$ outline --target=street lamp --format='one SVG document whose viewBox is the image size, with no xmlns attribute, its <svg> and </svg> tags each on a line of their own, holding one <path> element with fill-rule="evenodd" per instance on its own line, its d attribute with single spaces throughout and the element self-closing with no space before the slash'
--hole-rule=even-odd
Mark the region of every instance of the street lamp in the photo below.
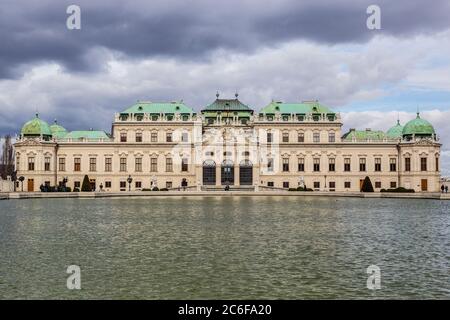
<svg viewBox="0 0 450 320">
<path fill-rule="evenodd" d="M 129 191 L 131 191 L 131 184 L 133 180 L 131 176 L 130 174 L 127 180 L 127 181 L 129 185 Z"/>
</svg>

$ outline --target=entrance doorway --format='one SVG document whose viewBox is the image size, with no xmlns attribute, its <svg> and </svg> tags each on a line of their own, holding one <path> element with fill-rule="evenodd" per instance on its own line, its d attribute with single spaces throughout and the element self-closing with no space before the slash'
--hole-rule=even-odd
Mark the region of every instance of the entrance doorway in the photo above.
<svg viewBox="0 0 450 320">
<path fill-rule="evenodd" d="M 203 185 L 215 185 L 216 183 L 216 163 L 212 160 L 205 160 L 203 164 Z"/>
<path fill-rule="evenodd" d="M 234 185 L 234 163 L 230 160 L 224 160 L 221 166 L 221 184 L 224 185 Z"/>
<path fill-rule="evenodd" d="M 27 188 L 28 192 L 34 192 L 34 179 L 28 179 L 27 184 Z"/>
<path fill-rule="evenodd" d="M 244 160 L 240 163 L 239 170 L 239 184 L 242 185 L 252 185 L 253 183 L 253 168 L 252 163 L 248 160 Z"/>
<path fill-rule="evenodd" d="M 421 191 L 428 191 L 428 183 L 427 179 L 421 179 Z"/>
</svg>

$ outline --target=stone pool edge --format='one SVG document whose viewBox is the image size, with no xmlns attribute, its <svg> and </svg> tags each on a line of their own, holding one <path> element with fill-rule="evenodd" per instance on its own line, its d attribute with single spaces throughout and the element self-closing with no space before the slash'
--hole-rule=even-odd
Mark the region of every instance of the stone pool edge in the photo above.
<svg viewBox="0 0 450 320">
<path fill-rule="evenodd" d="M 450 194 L 434 193 L 419 193 L 407 194 L 383 193 L 335 192 L 306 192 L 284 191 L 207 191 L 209 192 L 201 191 L 150 191 L 148 192 L 138 191 L 136 192 L 122 192 L 118 193 L 102 192 L 76 193 L 78 192 L 62 193 L 53 193 L 29 192 L 0 193 L 0 200 L 17 199 L 37 199 L 66 198 L 92 199 L 94 198 L 112 198 L 135 197 L 165 197 L 169 196 L 180 197 L 204 197 L 227 196 L 278 196 L 301 197 L 309 196 L 320 197 L 346 197 L 369 198 L 386 198 L 409 199 L 423 199 L 446 200 L 450 200 Z"/>
</svg>

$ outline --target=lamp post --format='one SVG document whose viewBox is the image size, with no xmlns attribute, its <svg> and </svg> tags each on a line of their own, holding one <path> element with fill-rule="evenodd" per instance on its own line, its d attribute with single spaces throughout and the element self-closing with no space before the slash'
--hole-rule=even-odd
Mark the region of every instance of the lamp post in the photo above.
<svg viewBox="0 0 450 320">
<path fill-rule="evenodd" d="M 325 186 L 325 192 L 327 188 L 326 178 L 328 178 L 326 177 L 328 176 L 324 175 L 325 179 L 325 184 L 324 188 Z"/>
<path fill-rule="evenodd" d="M 129 191 L 131 191 L 131 184 L 133 180 L 131 176 L 130 174 L 127 180 L 127 181 L 129 185 Z"/>
</svg>

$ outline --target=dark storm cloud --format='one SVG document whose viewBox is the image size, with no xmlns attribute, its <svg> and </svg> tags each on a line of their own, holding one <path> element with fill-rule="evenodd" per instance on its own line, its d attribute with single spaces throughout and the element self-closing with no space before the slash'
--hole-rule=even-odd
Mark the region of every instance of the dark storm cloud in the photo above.
<svg viewBox="0 0 450 320">
<path fill-rule="evenodd" d="M 382 10 L 382 33 L 400 36 L 418 33 L 443 30 L 449 27 L 449 2 L 445 0 L 436 0 L 431 3 L 424 0 L 394 1 L 376 1 L 371 0 L 355 1 L 326 1 L 322 0 L 308 1 L 262 1 L 258 0 L 236 1 L 189 1 L 115 1 L 107 0 L 85 1 L 47 0 L 35 1 L 7 0 L 0 3 L 0 78 L 18 77 L 28 65 L 45 61 L 56 61 L 72 71 L 83 72 L 92 72 L 102 67 L 102 62 L 91 56 L 92 48 L 105 47 L 129 58 L 151 56 L 166 56 L 182 59 L 198 60 L 207 59 L 211 51 L 221 48 L 238 52 L 250 52 L 266 46 L 272 46 L 298 39 L 304 39 L 323 43 L 364 42 L 377 33 L 366 29 L 366 7 L 371 4 L 378 4 Z M 65 26 L 67 16 L 66 9 L 69 4 L 81 5 L 82 13 L 82 29 L 78 31 L 67 30 Z"/>
</svg>

